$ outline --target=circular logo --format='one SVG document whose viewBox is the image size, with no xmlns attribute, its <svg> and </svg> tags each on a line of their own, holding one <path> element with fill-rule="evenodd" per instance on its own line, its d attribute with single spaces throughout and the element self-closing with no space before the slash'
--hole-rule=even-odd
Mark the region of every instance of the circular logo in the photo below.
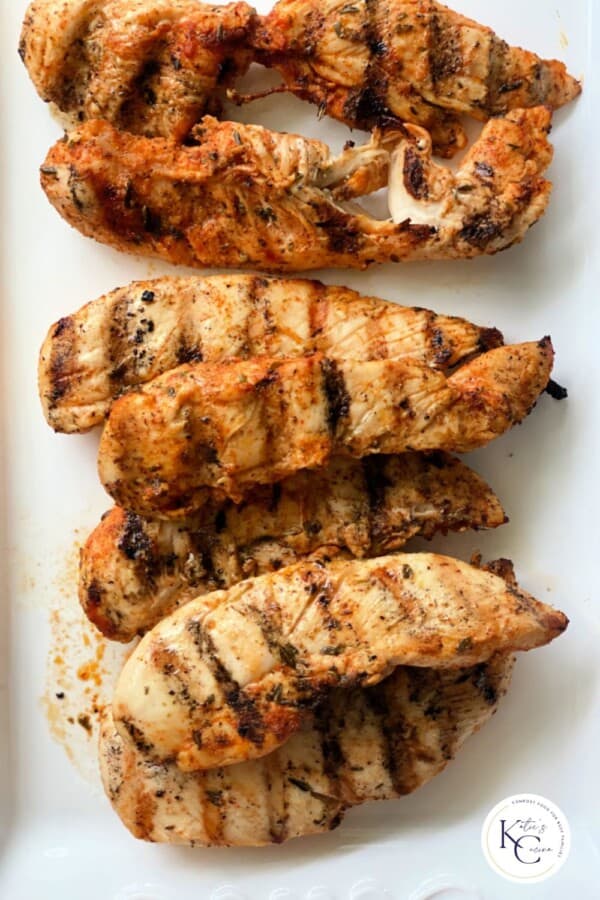
<svg viewBox="0 0 600 900">
<path fill-rule="evenodd" d="M 517 794 L 509 797 L 497 804 L 487 816 L 482 829 L 482 848 L 487 861 L 493 870 L 505 878 L 514 882 L 540 882 L 555 874 L 567 859 L 570 849 L 570 831 L 566 817 L 556 805 L 544 797 L 533 794 Z"/>
</svg>

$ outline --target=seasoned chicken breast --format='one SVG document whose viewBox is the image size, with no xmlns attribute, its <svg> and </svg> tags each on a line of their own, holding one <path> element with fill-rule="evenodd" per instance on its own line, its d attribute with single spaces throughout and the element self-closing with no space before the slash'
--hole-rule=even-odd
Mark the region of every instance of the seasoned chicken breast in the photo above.
<svg viewBox="0 0 600 900">
<path fill-rule="evenodd" d="M 511 655 L 497 655 L 488 661 L 471 667 L 446 670 L 400 667 L 375 687 L 332 691 L 302 729 L 276 750 L 262 758 L 201 772 L 182 772 L 172 761 L 160 764 L 116 730 L 110 710 L 102 724 L 99 750 L 101 774 L 107 795 L 120 818 L 135 837 L 151 841 L 198 846 L 254 846 L 282 842 L 290 838 L 327 831 L 337 826 L 347 808 L 372 800 L 390 799 L 410 793 L 438 774 L 456 754 L 464 742 L 492 716 L 509 685 L 514 659 Z"/>
<path fill-rule="evenodd" d="M 41 183 L 49 199 L 65 220 L 84 234 L 123 251 L 157 257 L 186 266 L 252 267 L 269 271 L 297 271 L 327 267 L 363 268 L 375 262 L 465 258 L 497 252 L 519 241 L 545 210 L 551 186 L 542 176 L 553 154 L 547 138 L 551 112 L 538 107 L 490 120 L 455 172 L 432 162 L 429 134 L 415 125 L 384 136 L 376 132 L 367 145 L 347 148 L 339 157 L 332 157 L 327 146 L 317 141 L 206 117 L 194 132 L 198 145 L 184 147 L 170 140 L 132 136 L 102 121 L 89 121 L 52 147 L 41 169 Z M 388 184 L 389 219 L 379 220 L 351 201 Z"/>
<path fill-rule="evenodd" d="M 465 113 L 482 120 L 513 109 L 544 105 L 554 110 L 579 94 L 580 85 L 560 63 L 508 45 L 490 30 L 430 0 L 359 0 L 349 3 L 338 0 L 282 0 L 267 17 L 260 17 L 244 2 L 214 7 L 193 0 L 34 0 L 26 13 L 19 50 L 38 93 L 76 121 L 98 118 L 133 133 L 184 139 L 203 113 L 220 111 L 220 95 L 254 60 L 279 69 L 289 90 L 352 127 L 371 129 L 377 125 L 397 127 L 405 121 L 431 130 L 437 154 L 450 155 L 465 145 L 465 133 L 456 115 Z"/>
<path fill-rule="evenodd" d="M 316 563 L 304 562 L 192 600 L 163 620 L 143 638 L 125 663 L 114 694 L 113 711 L 116 727 L 125 740 L 132 740 L 151 758 L 175 761 L 182 770 L 206 769 L 266 755 L 299 730 L 309 710 L 332 688 L 367 686 L 378 683 L 400 665 L 441 668 L 476 665 L 497 654 L 530 649 L 548 643 L 568 626 L 565 615 L 538 601 L 498 575 L 436 554 L 402 554 L 368 560 Z"/>
<path fill-rule="evenodd" d="M 301 469 L 324 466 L 332 455 L 365 456 L 378 453 L 400 453 L 412 450 L 440 450 L 466 452 L 481 447 L 524 418 L 548 383 L 554 355 L 549 337 L 541 341 L 497 348 L 477 357 L 448 376 L 412 359 L 336 363 L 320 354 L 289 360 L 261 358 L 238 362 L 185 364 L 114 401 L 99 446 L 99 471 L 102 484 L 118 504 L 141 514 L 180 515 L 212 502 L 221 503 L 228 498 L 238 503 L 255 485 L 275 483 Z"/>
<path fill-rule="evenodd" d="M 502 335 L 496 329 L 479 327 L 459 318 L 439 315 L 425 309 L 404 307 L 372 297 L 364 297 L 345 287 L 326 286 L 315 281 L 243 275 L 205 277 L 167 277 L 133 283 L 108 293 L 52 325 L 41 349 L 39 364 L 39 391 L 46 419 L 56 431 L 83 431 L 103 421 L 113 398 L 181 364 L 196 361 L 218 362 L 231 357 L 246 358 L 256 356 L 291 357 L 320 351 L 333 358 L 352 360 L 416 358 L 441 371 L 447 371 L 474 355 L 502 344 Z"/>
<path fill-rule="evenodd" d="M 126 642 L 152 627 L 176 607 L 201 594 L 232 585 L 250 576 L 266 573 L 315 554 L 328 559 L 347 553 L 357 557 L 376 556 L 400 548 L 413 536 L 431 537 L 437 531 L 496 527 L 507 521 L 500 503 L 486 483 L 477 474 L 453 457 L 440 453 L 430 455 L 410 454 L 393 457 L 371 457 L 361 461 L 335 457 L 325 469 L 301 472 L 273 486 L 257 489 L 241 507 L 228 503 L 221 509 L 182 523 L 146 519 L 117 507 L 106 514 L 83 546 L 80 559 L 79 598 L 88 617 L 109 638 Z"/>
<path fill-rule="evenodd" d="M 318 105 L 320 110 L 352 127 L 371 129 L 385 120 L 408 121 L 429 129 L 437 154 L 449 156 L 466 144 L 466 135 L 458 117 L 464 113 L 482 121 L 513 109 L 544 105 L 554 110 L 580 94 L 581 86 L 559 61 L 539 59 L 535 54 L 507 44 L 490 29 L 431 0 L 280 0 L 269 15 L 259 20 L 253 43 L 261 63 L 278 69 L 291 93 Z"/>
<path fill-rule="evenodd" d="M 74 124 L 90 118 L 104 118 L 116 126 L 139 134 L 166 136 L 182 141 L 204 113 L 221 111 L 216 86 L 230 83 L 249 66 L 252 52 L 249 48 L 249 32 L 255 13 L 244 1 L 225 5 L 208 5 L 192 0 L 34 0 L 27 10 L 22 31 L 19 51 L 41 99 L 53 102 Z"/>
</svg>

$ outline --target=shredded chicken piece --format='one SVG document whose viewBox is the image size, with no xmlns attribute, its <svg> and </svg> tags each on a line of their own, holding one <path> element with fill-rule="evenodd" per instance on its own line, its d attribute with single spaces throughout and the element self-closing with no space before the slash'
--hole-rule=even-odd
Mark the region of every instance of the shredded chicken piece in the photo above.
<svg viewBox="0 0 600 900">
<path fill-rule="evenodd" d="M 80 232 L 123 251 L 157 257 L 188 266 L 252 267 L 268 271 L 305 270 L 326 267 L 364 268 L 374 262 L 464 258 L 493 253 L 519 242 L 546 209 L 551 186 L 542 176 L 553 155 L 548 139 L 550 111 L 538 106 L 489 121 L 455 173 L 431 160 L 431 138 L 423 129 L 410 125 L 399 132 L 375 133 L 367 145 L 346 149 L 340 158 L 332 158 L 325 144 L 295 135 L 274 133 L 260 127 L 206 119 L 194 130 L 197 146 L 184 146 L 162 138 L 135 137 L 101 121 L 89 121 L 52 147 L 41 169 L 42 187 L 60 214 Z M 376 220 L 355 202 L 362 192 L 384 187 L 388 182 L 391 219 Z"/>
<path fill-rule="evenodd" d="M 288 91 L 319 106 L 319 110 L 351 126 L 371 130 L 375 125 L 411 122 L 430 130 L 437 154 L 451 156 L 466 144 L 466 135 L 458 117 L 462 113 L 483 121 L 514 109 L 544 105 L 554 110 L 575 98 L 582 88 L 559 61 L 542 59 L 527 50 L 509 46 L 490 29 L 431 0 L 280 0 L 269 15 L 258 21 L 253 41 L 259 61 L 280 71 Z"/>
<path fill-rule="evenodd" d="M 465 133 L 456 114 L 466 113 L 481 120 L 516 109 L 544 105 L 553 110 L 576 97 L 581 88 L 563 64 L 508 45 L 487 28 L 431 0 L 283 0 L 264 18 L 243 2 L 217 7 L 189 0 L 34 0 L 26 13 L 19 50 L 40 97 L 55 104 L 75 122 L 99 117 L 136 134 L 184 139 L 204 112 L 219 113 L 225 88 L 240 103 L 253 98 L 234 91 L 237 78 L 255 61 L 280 70 L 285 89 L 317 105 L 321 111 L 357 128 L 396 127 L 407 121 L 430 129 L 437 153 L 448 156 L 465 145 Z"/>
</svg>

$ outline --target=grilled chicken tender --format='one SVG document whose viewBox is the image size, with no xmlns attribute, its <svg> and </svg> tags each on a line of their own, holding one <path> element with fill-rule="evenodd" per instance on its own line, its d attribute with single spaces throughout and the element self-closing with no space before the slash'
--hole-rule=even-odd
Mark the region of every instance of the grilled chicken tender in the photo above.
<svg viewBox="0 0 600 900">
<path fill-rule="evenodd" d="M 209 503 L 238 502 L 257 485 L 275 483 L 297 471 L 324 466 L 333 454 L 356 457 L 420 450 L 470 451 L 488 443 L 525 417 L 549 381 L 554 353 L 549 337 L 540 341 L 497 348 L 475 358 L 448 377 L 415 359 L 334 362 L 321 354 L 289 360 L 263 358 L 225 363 L 202 363 L 182 365 L 115 401 L 102 434 L 99 451 L 99 475 L 107 491 L 119 505 L 144 515 L 181 515 Z"/>
<path fill-rule="evenodd" d="M 398 549 L 414 536 L 430 537 L 438 531 L 496 527 L 507 521 L 500 503 L 486 483 L 473 471 L 453 457 L 440 453 L 431 455 L 409 454 L 393 457 L 370 457 L 360 461 L 335 457 L 325 469 L 298 473 L 278 484 L 257 489 L 242 506 L 226 504 L 222 509 L 183 523 L 146 519 L 117 507 L 106 514 L 83 546 L 80 559 L 79 598 L 89 619 L 108 637 L 125 642 L 149 629 L 178 606 L 199 595 L 237 583 L 245 578 L 269 572 L 315 554 L 328 559 L 347 553 L 359 557 L 379 555 Z"/>
<path fill-rule="evenodd" d="M 531 649 L 548 643 L 567 627 L 567 617 L 494 574 L 447 557 L 425 553 L 382 557 L 370 560 L 339 561 L 328 564 L 304 562 L 192 600 L 159 623 L 141 641 L 125 663 L 115 691 L 113 709 L 117 729 L 125 740 L 132 740 L 152 758 L 175 761 L 183 771 L 212 768 L 266 755 L 299 730 L 309 709 L 332 687 L 367 687 L 380 681 L 400 665 L 440 668 L 477 665 L 496 654 Z"/>
<path fill-rule="evenodd" d="M 202 846 L 251 846 L 280 843 L 290 838 L 327 831 L 338 825 L 346 809 L 368 801 L 390 799 L 410 793 L 438 774 L 456 754 L 464 742 L 494 714 L 509 685 L 514 659 L 511 655 L 497 655 L 487 662 L 471 667 L 447 670 L 401 667 L 379 684 L 370 688 L 332 691 L 303 730 L 292 736 L 284 745 L 267 756 L 234 765 L 201 772 L 183 772 L 173 763 L 158 763 L 116 730 L 110 711 L 102 724 L 99 751 L 102 780 L 107 794 L 117 814 L 135 837 L 151 841 Z"/>
<path fill-rule="evenodd" d="M 245 358 L 256 356 L 291 357 L 320 351 L 331 357 L 352 360 L 416 358 L 441 371 L 448 371 L 474 354 L 502 345 L 502 335 L 496 329 L 479 327 L 457 317 L 438 315 L 425 309 L 404 307 L 375 298 L 362 296 L 345 287 L 327 286 L 315 281 L 243 275 L 207 277 L 167 277 L 133 283 L 101 297 L 52 325 L 40 352 L 39 391 L 46 419 L 55 430 L 63 432 L 84 431 L 103 421 L 113 398 L 183 363 L 197 361 L 218 362 L 232 357 Z"/>
<path fill-rule="evenodd" d="M 235 76 L 245 72 L 252 58 L 248 45 L 249 32 L 255 13 L 246 3 L 238 2 L 224 6 L 203 4 L 192 0 L 34 0 L 25 15 L 19 51 L 42 100 L 53 102 L 72 124 L 91 118 L 103 118 L 126 130 L 151 136 L 160 135 L 182 141 L 204 113 L 221 111 L 216 86 L 232 83 Z"/>
<path fill-rule="evenodd" d="M 456 115 L 465 113 L 482 120 L 510 110 L 544 104 L 553 110 L 577 96 L 581 87 L 560 62 L 542 60 L 533 53 L 509 46 L 488 29 L 430 0 L 330 2 L 283 0 L 263 19 L 242 1 L 222 7 L 205 5 L 194 0 L 35 0 L 26 13 L 19 50 L 40 97 L 55 104 L 75 122 L 99 117 L 133 133 L 184 139 L 204 112 L 220 112 L 220 93 L 244 73 L 252 59 L 279 70 L 289 90 L 350 126 L 368 129 L 410 122 L 431 130 L 436 152 L 448 156 L 465 145 L 465 133 Z"/>
<path fill-rule="evenodd" d="M 156 257 L 187 266 L 252 267 L 273 272 L 331 267 L 364 268 L 374 262 L 464 258 L 497 252 L 519 241 L 544 212 L 552 186 L 542 176 L 553 154 L 547 138 L 551 112 L 538 106 L 489 121 L 455 173 L 432 162 L 430 136 L 421 128 L 409 125 L 400 132 L 375 133 L 365 146 L 348 148 L 335 158 L 323 142 L 206 117 L 194 131 L 197 146 L 182 146 L 170 140 L 132 136 L 102 121 L 89 121 L 53 146 L 41 168 L 41 183 L 49 199 L 65 220 L 84 234 L 123 251 Z M 353 200 L 387 185 L 390 219 L 377 220 Z"/>
<path fill-rule="evenodd" d="M 280 0 L 269 15 L 260 20 L 253 41 L 261 63 L 277 68 L 291 93 L 318 105 L 320 110 L 352 127 L 371 129 L 385 120 L 408 121 L 430 130 L 437 154 L 449 156 L 466 144 L 466 134 L 457 116 L 466 114 L 482 121 L 514 109 L 544 105 L 554 110 L 580 94 L 581 86 L 559 61 L 539 59 L 535 54 L 507 44 L 486 27 L 430 0 Z"/>
</svg>

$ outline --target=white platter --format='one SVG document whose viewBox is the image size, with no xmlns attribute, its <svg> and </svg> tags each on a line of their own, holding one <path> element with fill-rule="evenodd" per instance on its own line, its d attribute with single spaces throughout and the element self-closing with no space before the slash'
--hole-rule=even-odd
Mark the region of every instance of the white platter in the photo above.
<svg viewBox="0 0 600 900">
<path fill-rule="evenodd" d="M 36 394 L 36 356 L 49 323 L 120 283 L 169 271 L 169 267 L 123 256 L 79 236 L 62 222 L 46 201 L 38 185 L 37 168 L 60 130 L 36 95 L 15 52 L 25 3 L 6 0 L 0 5 L 2 96 L 1 145 L 2 398 L 0 676 L 0 900 L 321 900 L 509 900 L 514 897 L 591 900 L 599 897 L 600 811 L 597 757 L 600 744 L 600 621 L 597 592 L 599 480 L 597 474 L 600 299 L 599 192 L 596 169 L 600 105 L 598 4 L 591 0 L 505 0 L 501 3 L 456 0 L 456 7 L 493 26 L 503 37 L 564 61 L 586 80 L 583 98 L 556 116 L 553 140 L 557 154 L 550 173 L 556 185 L 548 214 L 522 245 L 496 257 L 466 263 L 383 267 L 363 273 L 325 272 L 318 276 L 401 302 L 426 306 L 501 328 L 508 339 L 527 340 L 551 333 L 557 353 L 555 378 L 569 387 L 569 401 L 558 403 L 546 396 L 524 425 L 473 457 L 474 466 L 489 479 L 507 508 L 512 523 L 494 533 L 454 536 L 433 545 L 467 559 L 473 550 L 514 558 L 522 586 L 565 610 L 572 620 L 566 635 L 550 647 L 519 659 L 512 689 L 493 721 L 471 740 L 445 773 L 411 797 L 350 812 L 341 828 L 328 835 L 263 850 L 186 850 L 139 844 L 121 826 L 98 787 L 92 741 L 78 724 L 61 723 L 79 765 L 75 768 L 50 733 L 41 697 L 61 688 L 48 682 L 57 667 L 47 669 L 48 652 L 57 653 L 48 611 L 63 605 L 74 619 L 67 639 L 76 644 L 75 545 L 109 505 L 94 475 L 97 436 L 56 436 L 44 424 Z M 572 827 L 572 852 L 561 872 L 542 884 L 523 887 L 503 880 L 489 869 L 480 850 L 480 830 L 487 813 L 500 799 L 516 792 L 540 793 L 560 805 Z M 323 138 L 339 148 L 348 135 L 344 127 L 316 119 L 312 107 L 277 97 L 243 110 L 244 119 Z"/>
</svg>

